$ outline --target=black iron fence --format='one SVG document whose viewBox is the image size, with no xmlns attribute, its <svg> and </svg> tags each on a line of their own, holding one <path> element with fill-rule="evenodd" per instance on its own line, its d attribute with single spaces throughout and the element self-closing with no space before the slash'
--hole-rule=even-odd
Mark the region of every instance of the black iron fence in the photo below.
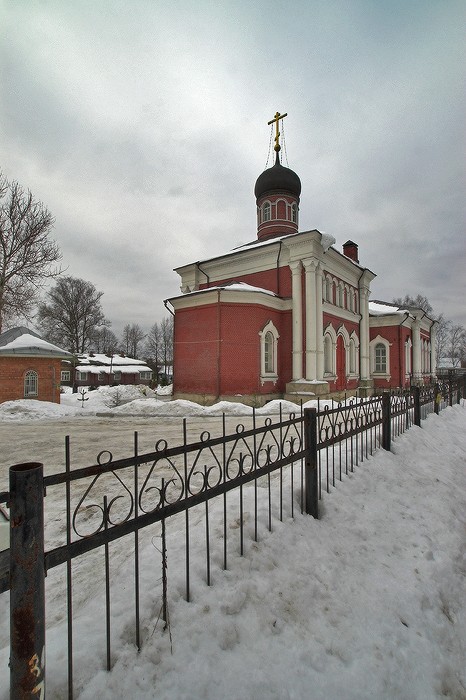
<svg viewBox="0 0 466 700">
<path fill-rule="evenodd" d="M 110 564 L 112 543 L 125 538 L 125 567 L 132 561 L 133 574 L 134 644 L 138 650 L 142 645 L 140 604 L 141 568 L 144 564 L 140 549 L 142 533 L 150 526 L 157 529 L 161 618 L 166 625 L 168 618 L 167 526 L 174 517 L 181 518 L 184 541 L 184 598 L 191 600 L 191 538 L 203 539 L 205 582 L 211 586 L 213 564 L 227 570 L 232 549 L 242 555 L 248 542 L 258 540 L 261 527 L 271 531 L 275 520 L 293 518 L 296 511 L 318 517 L 318 500 L 379 448 L 390 449 L 391 441 L 431 413 L 459 401 L 465 394 L 465 383 L 450 378 L 448 382 L 397 393 L 386 393 L 368 400 L 351 400 L 337 406 L 298 410 L 295 414 L 260 419 L 254 411 L 250 423 L 245 420 L 228 433 L 224 416 L 218 437 L 205 430 L 196 441 L 189 441 L 185 419 L 181 444 L 171 447 L 160 439 L 151 453 L 140 454 L 136 432 L 132 457 L 115 461 L 110 451 L 101 451 L 94 466 L 72 469 L 70 438 L 65 439 L 65 472 L 44 476 L 41 463 L 17 465 L 10 468 L 10 492 L 0 494 L 0 502 L 9 502 L 11 539 L 7 564 L 0 571 L 0 593 L 10 588 L 10 680 L 13 698 L 45 697 L 45 592 L 44 575 L 59 565 L 66 567 L 64 598 L 68 668 L 64 696 L 73 697 L 74 595 L 73 561 L 93 552 L 103 552 L 104 616 L 107 670 L 112 666 L 112 609 Z M 53 496 L 54 505 L 51 532 L 52 548 L 44 540 L 44 503 Z M 221 528 L 222 554 L 212 553 L 212 527 Z M 212 523 L 212 502 L 221 500 L 221 523 Z M 235 526 L 232 531 L 232 502 Z M 45 516 L 45 530 L 51 527 Z"/>
</svg>

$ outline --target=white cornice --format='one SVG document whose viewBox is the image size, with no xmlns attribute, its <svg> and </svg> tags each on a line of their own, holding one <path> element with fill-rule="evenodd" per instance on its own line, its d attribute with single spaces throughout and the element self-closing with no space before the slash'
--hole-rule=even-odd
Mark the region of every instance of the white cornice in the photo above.
<svg viewBox="0 0 466 700">
<path fill-rule="evenodd" d="M 291 310 L 291 299 L 284 299 L 262 292 L 256 291 L 241 291 L 225 289 L 212 289 L 186 295 L 175 297 L 168 300 L 175 310 L 204 306 L 218 303 L 243 304 L 261 305 L 274 310 L 283 311 Z"/>
</svg>

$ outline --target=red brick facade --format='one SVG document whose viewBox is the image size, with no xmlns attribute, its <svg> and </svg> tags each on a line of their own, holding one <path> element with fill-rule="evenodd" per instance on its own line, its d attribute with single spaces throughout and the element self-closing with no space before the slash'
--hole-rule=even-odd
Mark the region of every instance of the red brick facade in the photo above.
<svg viewBox="0 0 466 700">
<path fill-rule="evenodd" d="M 0 402 L 21 399 L 25 398 L 25 381 L 26 373 L 30 371 L 37 373 L 37 395 L 32 395 L 27 398 L 60 403 L 60 383 L 61 359 L 49 357 L 27 357 L 5 356 L 0 358 Z"/>
</svg>

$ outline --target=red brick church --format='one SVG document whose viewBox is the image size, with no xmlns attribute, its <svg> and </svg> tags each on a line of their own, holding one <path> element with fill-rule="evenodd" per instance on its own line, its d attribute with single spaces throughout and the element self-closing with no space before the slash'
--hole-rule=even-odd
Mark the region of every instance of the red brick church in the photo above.
<svg viewBox="0 0 466 700">
<path fill-rule="evenodd" d="M 275 125 L 275 164 L 260 174 L 254 187 L 257 209 L 257 234 L 254 240 L 222 255 L 175 268 L 181 279 L 181 295 L 168 300 L 174 309 L 174 397 L 210 403 L 226 399 L 262 404 L 277 397 L 295 400 L 349 394 L 368 395 L 375 389 L 399 387 L 427 381 L 435 370 L 435 322 L 418 309 L 402 309 L 392 304 L 369 301 L 374 273 L 359 263 L 358 245 L 348 240 L 339 252 L 334 246 L 336 240 L 315 230 L 299 232 L 300 179 L 297 174 L 280 163 L 280 139 L 279 124 L 285 115 L 277 113 L 270 123 Z"/>
</svg>

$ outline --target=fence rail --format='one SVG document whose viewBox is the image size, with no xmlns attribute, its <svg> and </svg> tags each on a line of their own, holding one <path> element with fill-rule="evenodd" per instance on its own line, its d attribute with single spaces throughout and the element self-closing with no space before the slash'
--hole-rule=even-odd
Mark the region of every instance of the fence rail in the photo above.
<svg viewBox="0 0 466 700">
<path fill-rule="evenodd" d="M 291 415 L 260 419 L 254 411 L 251 426 L 241 423 L 229 434 L 223 416 L 221 434 L 214 438 L 207 429 L 193 442 L 188 441 L 187 422 L 183 420 L 182 441 L 173 448 L 160 439 L 152 452 L 140 454 L 135 432 L 132 457 L 115 460 L 109 451 L 101 450 L 94 465 L 72 470 L 70 439 L 65 439 L 65 469 L 63 473 L 43 476 L 42 465 L 16 465 L 10 469 L 10 491 L 2 494 L 0 500 L 10 504 L 11 536 L 8 569 L 0 570 L 0 593 L 11 587 L 11 653 L 10 676 L 11 688 L 27 688 L 29 693 L 20 697 L 36 697 L 46 679 L 43 653 L 45 621 L 43 589 L 45 572 L 66 564 L 66 611 L 68 658 L 68 698 L 73 697 L 73 650 L 74 628 L 73 591 L 73 559 L 102 549 L 105 572 L 105 615 L 107 668 L 111 669 L 111 608 L 110 545 L 123 537 L 130 537 L 134 576 L 134 640 L 137 648 L 141 648 L 140 611 L 140 534 L 146 528 L 157 525 L 160 539 L 160 578 L 162 589 L 162 619 L 167 621 L 167 523 L 178 514 L 184 521 L 185 577 L 185 599 L 191 599 L 191 539 L 195 525 L 190 518 L 191 511 L 201 512 L 205 558 L 206 584 L 212 585 L 211 504 L 215 498 L 223 503 L 222 534 L 223 544 L 222 567 L 227 570 L 229 559 L 229 494 L 237 493 L 238 551 L 243 555 L 247 538 L 258 539 L 260 526 L 272 530 L 274 519 L 294 518 L 296 510 L 318 517 L 318 502 L 324 490 L 328 493 L 348 474 L 380 448 L 390 449 L 392 440 L 433 412 L 459 401 L 465 394 L 465 381 L 446 382 L 395 394 L 386 393 L 368 400 L 351 400 L 337 406 L 299 410 Z M 36 534 L 43 529 L 44 491 L 46 502 L 57 489 L 63 492 L 63 507 L 55 519 L 61 524 L 53 533 L 53 547 L 46 549 Z M 16 643 L 24 634 L 24 619 L 18 624 L 18 611 L 24 609 L 26 599 L 29 612 L 26 635 L 35 642 L 22 647 Z M 25 499 L 26 487 L 17 476 L 35 478 L 34 498 Z M 252 527 L 245 531 L 245 500 L 252 514 Z M 25 514 L 24 501 L 32 510 Z M 249 484 L 253 488 L 245 494 L 244 487 Z M 31 532 L 36 544 L 30 548 Z"/>
</svg>

